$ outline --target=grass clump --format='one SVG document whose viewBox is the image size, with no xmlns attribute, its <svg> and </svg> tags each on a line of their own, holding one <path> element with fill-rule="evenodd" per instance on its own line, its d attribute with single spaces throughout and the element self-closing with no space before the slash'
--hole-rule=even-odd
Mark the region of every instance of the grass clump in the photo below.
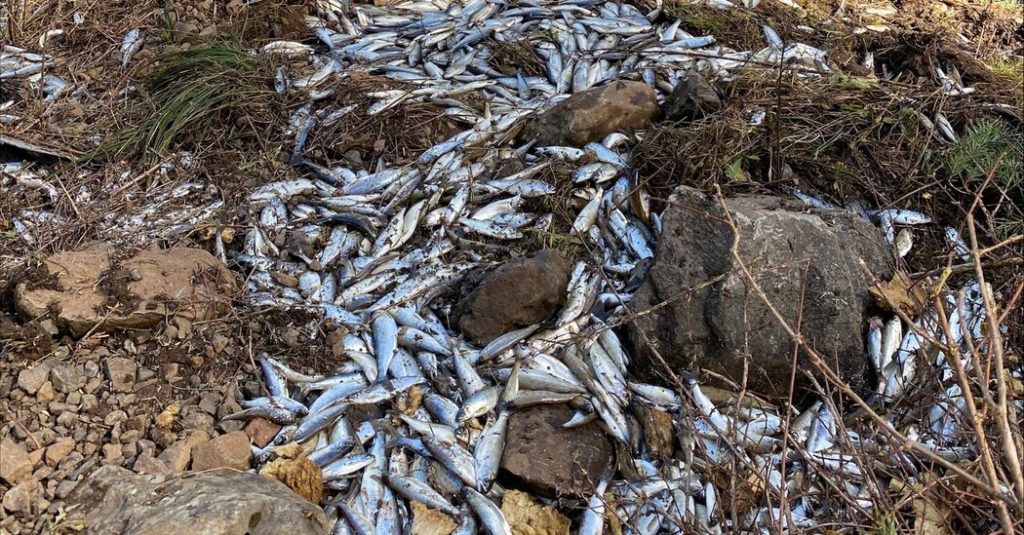
<svg viewBox="0 0 1024 535">
<path fill-rule="evenodd" d="M 983 119 L 972 124 L 954 147 L 945 155 L 944 164 L 950 175 L 962 177 L 970 186 L 979 187 L 992 172 L 992 181 L 983 193 L 993 198 L 989 212 L 994 232 L 1004 238 L 1024 232 L 1024 135 L 1014 130 L 1003 121 L 996 119 Z"/>
<path fill-rule="evenodd" d="M 196 145 L 236 134 L 232 127 L 252 125 L 247 116 L 268 106 L 273 98 L 271 68 L 263 59 L 247 52 L 239 40 L 227 39 L 165 54 L 157 59 L 157 67 L 144 79 L 144 101 L 129 112 L 137 116 L 130 127 L 123 131 L 102 151 L 121 157 L 134 153 L 149 162 L 157 161 L 171 148 L 172 144 L 188 135 L 190 144 Z M 229 132 L 217 131 L 217 128 L 228 128 Z"/>
</svg>

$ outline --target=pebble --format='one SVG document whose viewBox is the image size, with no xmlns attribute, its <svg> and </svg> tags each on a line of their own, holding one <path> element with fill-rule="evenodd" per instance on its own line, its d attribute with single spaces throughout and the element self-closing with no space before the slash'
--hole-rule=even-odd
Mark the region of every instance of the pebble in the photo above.
<svg viewBox="0 0 1024 535">
<path fill-rule="evenodd" d="M 106 360 L 104 366 L 108 381 L 110 381 L 110 388 L 116 392 L 131 392 L 135 385 L 135 374 L 139 366 L 132 360 L 120 357 L 111 357 Z"/>
<path fill-rule="evenodd" d="M 11 513 L 27 513 L 31 512 L 32 505 L 41 491 L 41 487 L 38 481 L 34 480 L 27 480 L 16 485 L 7 491 L 4 495 L 2 501 L 3 508 Z"/>
<path fill-rule="evenodd" d="M 37 403 L 46 404 L 55 399 L 55 392 L 52 383 L 49 381 L 44 381 L 35 393 Z"/>
<path fill-rule="evenodd" d="M 32 472 L 32 468 L 33 464 L 23 445 L 13 442 L 9 438 L 5 438 L 0 441 L 0 478 L 10 484 L 15 484 L 21 481 Z"/>
<path fill-rule="evenodd" d="M 58 484 L 54 492 L 55 497 L 59 499 L 63 499 L 67 497 L 78 485 L 78 481 L 67 479 L 65 479 Z"/>
<path fill-rule="evenodd" d="M 32 367 L 21 370 L 18 375 L 17 386 L 29 394 L 35 394 L 42 386 L 46 381 L 50 371 L 50 367 L 46 361 L 39 363 Z"/>
<path fill-rule="evenodd" d="M 70 438 L 63 438 L 52 444 L 47 448 L 44 457 L 46 464 L 50 466 L 55 466 L 63 459 L 75 449 L 75 441 Z"/>
<path fill-rule="evenodd" d="M 84 377 L 72 366 L 65 363 L 56 363 L 50 370 L 50 380 L 57 391 L 65 394 L 83 387 L 85 383 Z"/>
</svg>

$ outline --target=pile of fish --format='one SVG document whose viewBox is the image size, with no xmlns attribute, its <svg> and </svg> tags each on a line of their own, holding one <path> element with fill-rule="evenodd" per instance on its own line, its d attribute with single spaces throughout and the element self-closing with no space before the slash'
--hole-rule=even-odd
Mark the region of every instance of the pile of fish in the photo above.
<svg viewBox="0 0 1024 535">
<path fill-rule="evenodd" d="M 757 408 L 717 408 L 692 377 L 679 389 L 635 382 L 629 375 L 629 354 L 610 326 L 626 318 L 628 304 L 651 262 L 662 225 L 630 168 L 627 148 L 639 138 L 618 133 L 580 148 L 514 145 L 507 133 L 526 116 L 610 79 L 643 79 L 665 97 L 689 68 L 726 75 L 731 68 L 782 61 L 794 68 L 827 71 L 823 52 L 801 44 L 787 44 L 766 26 L 767 48 L 750 54 L 715 45 L 712 37 L 685 34 L 676 20 L 658 24 L 631 5 L 596 1 L 495 3 L 476 0 L 463 4 L 420 1 L 402 2 L 385 7 L 321 5 L 322 17 L 313 29 L 322 46 L 278 42 L 266 46 L 264 53 L 307 56 L 312 73 L 295 79 L 278 69 L 278 91 L 309 91 L 312 101 L 292 117 L 296 142 L 291 162 L 309 177 L 264 185 L 250 195 L 257 217 L 240 250 L 228 254 L 249 271 L 247 286 L 255 304 L 321 309 L 326 320 L 346 327 L 342 365 L 328 376 L 306 376 L 265 355 L 259 359 L 269 396 L 246 401 L 244 410 L 230 418 L 265 417 L 285 426 L 271 445 L 254 453 L 261 463 L 273 459 L 276 446 L 299 442 L 321 469 L 331 494 L 324 504 L 337 533 L 408 533 L 412 500 L 458 518 L 458 533 L 511 533 L 498 504 L 504 490 L 496 482 L 509 418 L 517 409 L 542 404 L 567 404 L 575 411 L 566 428 L 597 421 L 628 456 L 599 480 L 579 517 L 579 533 L 600 534 L 610 513 L 631 533 L 767 531 L 781 522 L 787 529 L 808 528 L 834 512 L 821 496 L 836 485 L 862 510 L 872 510 L 874 495 L 862 462 L 897 462 L 912 471 L 913 461 L 886 448 L 883 437 L 838 431 L 836 408 L 824 399 L 797 415 Z M 550 325 L 536 325 L 504 334 L 484 347 L 474 347 L 440 321 L 453 305 L 439 294 L 469 273 L 509 258 L 521 237 L 549 230 L 553 215 L 524 211 L 528 199 L 552 195 L 555 186 L 537 178 L 554 163 L 575 165 L 573 194 L 582 200 L 571 227 L 591 253 L 573 268 L 566 304 Z M 412 99 L 438 103 L 468 128 L 405 165 L 368 170 L 326 166 L 304 156 L 309 132 L 357 113 L 372 115 Z M 898 318 L 872 320 L 868 337 L 869 357 L 880 373 L 879 403 L 892 403 L 904 393 L 918 363 L 917 351 L 938 326 L 933 312 L 905 327 Z M 738 462 L 763 481 L 769 495 L 786 497 L 785 514 L 775 498 L 734 521 L 715 499 L 722 490 L 708 476 L 712 466 Z M 962 396 L 952 382 L 921 431 L 909 432 L 938 454 L 953 460 L 974 454 L 961 434 Z M 329 81 L 357 70 L 386 76 L 414 87 L 366 94 L 375 101 L 367 107 L 317 108 L 315 103 L 334 92 Z M 640 402 L 671 413 L 682 449 L 672 461 L 656 462 L 650 455 L 630 406 Z M 527 40 L 545 64 L 546 76 L 506 76 L 489 66 L 485 40 Z M 908 226 L 930 223 L 924 216 L 905 210 L 874 210 L 862 214 L 880 225 L 898 255 L 906 254 L 911 242 Z M 952 307 L 957 344 L 980 343 L 983 315 L 976 283 Z M 385 408 L 385 417 L 376 421 L 351 421 L 352 408 L 367 405 Z M 489 103 L 482 115 L 454 98 L 473 91 Z M 495 175 L 504 159 L 521 159 L 524 169 L 508 176 Z M 821 209 L 842 209 L 798 192 L 800 198 Z M 936 363 L 947 382 L 954 375 L 941 354 Z M 803 454 L 785 459 L 782 450 L 784 439 Z M 963 242 L 951 229 L 950 244 L 962 252 Z"/>
<path fill-rule="evenodd" d="M 766 48 L 737 52 L 706 36 L 692 36 L 658 10 L 645 14 L 632 5 L 599 0 L 444 1 L 408 0 L 381 7 L 320 0 L 310 24 L 316 43 L 271 42 L 259 52 L 306 62 L 304 75 L 277 68 L 276 90 L 308 93 L 309 103 L 294 114 L 288 129 L 296 137 L 291 162 L 306 178 L 269 183 L 251 192 L 252 219 L 243 239 L 228 243 L 216 232 L 215 252 L 246 271 L 248 291 L 255 305 L 306 308 L 348 331 L 341 342 L 344 361 L 328 376 L 308 376 L 267 355 L 259 358 L 267 396 L 247 400 L 231 419 L 266 418 L 284 426 L 269 447 L 254 451 L 259 464 L 273 460 L 277 446 L 297 443 L 320 468 L 329 493 L 323 504 L 336 533 L 409 533 L 413 501 L 453 516 L 459 533 L 511 533 L 499 505 L 504 489 L 496 482 L 509 421 L 518 409 L 545 404 L 569 405 L 574 411 L 565 428 L 597 421 L 618 446 L 618 464 L 600 477 L 578 516 L 579 534 L 600 534 L 612 514 L 629 533 L 756 532 L 802 529 L 842 518 L 839 506 L 871 511 L 878 493 L 863 463 L 895 464 L 914 475 L 915 462 L 882 435 L 864 435 L 837 425 L 838 410 L 825 398 L 799 414 L 789 408 L 716 406 L 690 375 L 673 387 L 638 383 L 629 375 L 630 355 L 611 327 L 628 319 L 630 299 L 652 263 L 662 224 L 630 165 L 628 149 L 644 135 L 615 133 L 581 148 L 515 144 L 512 133 L 522 121 L 574 94 L 619 78 L 646 82 L 664 99 L 690 70 L 725 78 L 736 69 L 786 67 L 810 76 L 829 71 L 826 52 L 784 39 L 765 26 Z M 556 187 L 541 178 L 551 166 L 575 166 L 571 231 L 590 253 L 573 267 L 565 305 L 550 322 L 508 332 L 483 347 L 475 347 L 445 325 L 453 303 L 443 294 L 466 275 L 518 255 L 521 238 L 552 232 L 554 214 L 535 211 Z M 923 363 L 917 352 L 932 337 L 963 348 L 983 346 L 980 288 L 975 282 L 949 303 L 953 341 L 938 331 L 938 313 L 930 310 L 909 325 L 894 317 L 872 319 L 868 335 L 869 359 L 879 372 L 878 404 L 897 402 L 919 365 L 941 368 L 944 395 L 921 428 L 901 431 L 948 460 L 972 457 L 971 439 L 961 434 L 964 405 L 952 362 L 944 355 Z M 373 115 L 410 101 L 437 103 L 466 129 L 403 165 L 356 169 L 315 161 L 304 153 L 310 133 L 356 114 Z M 141 230 L 170 226 L 179 231 L 197 224 L 221 207 L 191 183 L 163 192 L 127 224 Z M 716 500 L 723 491 L 710 476 L 716 466 L 738 467 L 761 484 L 760 503 L 736 517 Z M 679 448 L 673 460 L 653 459 L 632 410 L 639 403 L 671 414 Z M 318 104 L 336 91 L 335 82 L 358 71 L 391 78 L 406 87 L 366 93 L 372 103 L 335 108 Z M 508 75 L 493 68 L 488 42 L 526 42 L 544 65 L 544 76 Z M 913 245 L 909 226 L 930 224 L 926 217 L 906 210 L 874 210 L 861 213 L 879 226 L 900 257 Z M 0 61 L 2 76 L 39 76 L 43 57 L 6 46 Z M 124 65 L 144 43 L 134 29 L 121 46 Z M 360 405 L 382 408 L 384 418 L 363 422 L 350 417 Z M 164 208 L 192 194 L 203 203 L 164 214 Z M 482 113 L 455 98 L 471 92 L 487 101 Z M 19 219 L 25 235 L 46 212 L 34 212 Z M 817 209 L 857 209 L 836 206 L 795 191 Z M 970 254 L 952 228 L 946 238 L 960 255 Z M 521 171 L 502 176 L 498 172 L 510 158 L 522 162 Z M 850 498 L 841 504 L 825 496 L 838 488 Z M 16 170 L 24 186 L 44 188 Z M 957 357 L 966 369 L 974 364 L 962 350 Z M 764 111 L 751 110 L 752 125 L 763 120 Z"/>
</svg>

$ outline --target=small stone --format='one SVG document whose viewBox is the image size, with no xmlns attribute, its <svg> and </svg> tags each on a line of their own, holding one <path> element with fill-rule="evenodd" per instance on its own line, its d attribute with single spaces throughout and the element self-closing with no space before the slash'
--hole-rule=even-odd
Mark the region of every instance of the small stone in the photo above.
<svg viewBox="0 0 1024 535">
<path fill-rule="evenodd" d="M 211 440 L 197 445 L 192 448 L 192 470 L 198 472 L 218 468 L 231 468 L 241 470 L 248 469 L 252 456 L 248 436 L 243 432 L 238 431 L 222 435 Z"/>
<path fill-rule="evenodd" d="M 30 394 L 35 394 L 42 386 L 50 373 L 51 361 L 45 360 L 38 363 L 33 367 L 24 369 L 19 372 L 17 383 L 18 387 Z"/>
<path fill-rule="evenodd" d="M 127 459 L 133 459 L 138 453 L 138 447 L 137 442 L 125 440 L 122 436 L 122 452 L 123 456 Z"/>
<path fill-rule="evenodd" d="M 43 458 L 45 454 L 45 448 L 39 448 L 29 453 L 29 460 L 33 466 L 37 465 Z"/>
<path fill-rule="evenodd" d="M 56 363 L 50 370 L 49 376 L 54 388 L 58 391 L 65 394 L 83 387 L 85 383 L 85 379 L 84 374 L 79 373 L 74 367 L 65 363 Z"/>
<path fill-rule="evenodd" d="M 111 389 L 118 392 L 129 392 L 133 389 L 136 377 L 137 365 L 135 361 L 126 358 L 116 357 L 112 357 L 105 360 L 105 370 L 107 378 L 110 381 Z"/>
<path fill-rule="evenodd" d="M 228 338 L 218 333 L 213 338 L 211 342 L 211 346 L 214 352 L 218 354 L 221 353 L 230 341 Z"/>
<path fill-rule="evenodd" d="M 133 465 L 133 469 L 136 473 L 152 475 L 162 475 L 171 473 L 171 469 L 161 460 L 147 455 L 139 455 Z"/>
<path fill-rule="evenodd" d="M 75 449 L 75 443 L 73 439 L 69 438 L 64 438 L 50 445 L 46 450 L 44 458 L 47 465 L 52 466 L 56 466 L 61 460 Z"/>
<path fill-rule="evenodd" d="M 123 448 L 121 444 L 106 444 L 101 447 L 104 459 L 108 461 L 113 461 L 120 460 L 123 456 Z"/>
<path fill-rule="evenodd" d="M 95 361 L 92 360 L 85 362 L 84 367 L 85 374 L 90 378 L 98 376 L 100 369 L 100 365 Z M 92 355 L 93 358 L 99 358 L 97 355 L 98 351 L 94 351 Z M 109 352 L 104 349 L 104 353 L 109 354 Z"/>
<path fill-rule="evenodd" d="M 98 407 L 99 403 L 97 396 L 93 394 L 83 394 L 81 398 L 81 402 L 80 406 L 82 411 L 93 411 Z"/>
<path fill-rule="evenodd" d="M 673 121 L 696 120 L 701 119 L 721 108 L 722 103 L 714 87 L 699 74 L 691 73 L 683 80 L 677 83 L 671 94 L 665 99 L 663 107 L 663 116 L 666 120 Z"/>
<path fill-rule="evenodd" d="M 191 456 L 192 448 L 197 445 L 209 440 L 208 435 L 201 431 L 194 431 L 186 437 L 172 444 L 163 451 L 158 457 L 171 471 L 184 471 L 188 466 Z"/>
<path fill-rule="evenodd" d="M 160 428 L 168 428 L 174 422 L 175 418 L 180 412 L 181 408 L 177 403 L 172 403 L 154 418 L 155 424 Z"/>
<path fill-rule="evenodd" d="M 214 424 L 214 418 L 209 414 L 196 409 L 199 407 L 191 406 L 193 407 L 186 407 L 187 411 L 183 410 L 182 414 L 179 418 L 179 423 L 183 429 L 208 430 L 212 429 Z"/>
<path fill-rule="evenodd" d="M 68 496 L 78 485 L 78 481 L 66 479 L 59 483 L 54 493 L 55 497 L 62 500 Z"/>
<path fill-rule="evenodd" d="M 77 391 L 75 391 L 70 393 L 66 396 L 65 403 L 71 406 L 78 406 L 81 402 L 83 394 Z"/>
<path fill-rule="evenodd" d="M 171 362 L 169 363 L 161 363 L 159 366 L 159 374 L 162 379 L 168 382 L 172 382 L 179 377 L 179 372 L 180 364 Z"/>
<path fill-rule="evenodd" d="M 121 410 L 115 410 L 107 414 L 104 418 L 104 424 L 108 426 L 112 426 L 117 423 L 127 420 L 128 417 L 125 411 Z"/>
<path fill-rule="evenodd" d="M 36 401 L 40 404 L 46 404 L 55 399 L 55 392 L 51 382 L 46 380 L 39 388 L 36 393 Z"/>
<path fill-rule="evenodd" d="M 147 367 L 143 367 L 138 369 L 138 382 L 144 382 L 156 376 L 156 371 L 151 368 Z"/>
<path fill-rule="evenodd" d="M 42 488 L 39 482 L 35 480 L 29 480 L 20 483 L 8 490 L 4 495 L 2 501 L 3 508 L 12 513 L 30 513 L 33 502 L 37 500 Z"/>
<path fill-rule="evenodd" d="M 98 377 L 91 377 L 86 383 L 85 387 L 83 388 L 84 392 L 88 394 L 92 394 L 96 392 L 103 384 L 103 380 Z"/>
<path fill-rule="evenodd" d="M 255 446 L 261 448 L 265 447 L 277 435 L 281 428 L 281 426 L 262 418 L 254 418 L 245 426 L 245 432 Z"/>
<path fill-rule="evenodd" d="M 220 403 L 221 396 L 212 392 L 206 392 L 202 394 L 199 404 L 198 403 L 199 408 L 208 414 L 213 415 L 215 414 Z"/>
<path fill-rule="evenodd" d="M 33 464 L 28 454 L 22 445 L 14 442 L 8 438 L 0 439 L 0 478 L 9 484 L 14 485 L 20 482 L 33 471 Z"/>
</svg>

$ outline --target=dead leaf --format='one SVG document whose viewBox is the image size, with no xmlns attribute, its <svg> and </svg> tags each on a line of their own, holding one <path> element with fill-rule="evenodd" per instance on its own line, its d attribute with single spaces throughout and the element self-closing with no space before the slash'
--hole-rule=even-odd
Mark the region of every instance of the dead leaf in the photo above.
<svg viewBox="0 0 1024 535">
<path fill-rule="evenodd" d="M 514 490 L 505 493 L 502 504 L 502 511 L 510 525 L 514 535 L 569 535 L 570 520 L 558 512 L 555 508 L 534 503 L 528 494 Z"/>
<path fill-rule="evenodd" d="M 411 502 L 413 512 L 412 535 L 450 535 L 457 527 L 456 523 L 446 514 L 440 511 L 429 508 L 418 502 Z"/>
<path fill-rule="evenodd" d="M 923 311 L 927 303 L 928 293 L 926 286 L 923 282 L 916 282 L 905 272 L 897 271 L 890 281 L 883 283 L 879 283 L 868 289 L 880 307 L 893 311 L 902 311 L 909 316 L 914 317 Z"/>
<path fill-rule="evenodd" d="M 948 535 L 951 533 L 948 528 L 947 518 L 949 517 L 950 511 L 948 505 L 935 500 L 926 494 L 919 494 L 913 501 L 913 509 L 915 517 L 915 533 L 919 535 Z"/>
</svg>

